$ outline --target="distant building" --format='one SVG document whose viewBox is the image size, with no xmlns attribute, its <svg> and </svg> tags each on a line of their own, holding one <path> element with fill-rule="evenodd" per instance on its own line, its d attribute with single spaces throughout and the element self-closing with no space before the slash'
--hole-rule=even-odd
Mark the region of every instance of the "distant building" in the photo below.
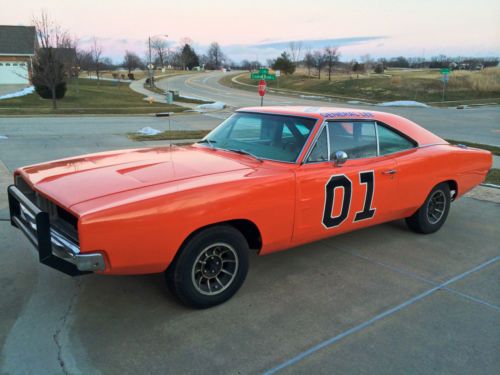
<svg viewBox="0 0 500 375">
<path fill-rule="evenodd" d="M 30 83 L 32 74 L 32 60 L 35 54 L 36 44 L 36 36 L 35 27 L 29 26 L 20 26 L 0 25 L 0 85 L 5 84 L 23 84 L 27 85 Z"/>
</svg>

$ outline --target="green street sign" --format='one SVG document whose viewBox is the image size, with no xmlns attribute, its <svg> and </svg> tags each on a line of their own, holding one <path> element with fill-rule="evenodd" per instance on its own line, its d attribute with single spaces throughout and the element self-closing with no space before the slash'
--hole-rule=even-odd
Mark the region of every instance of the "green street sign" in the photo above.
<svg viewBox="0 0 500 375">
<path fill-rule="evenodd" d="M 270 71 L 266 68 L 261 68 L 260 70 L 259 68 L 259 73 L 262 74 L 268 74 L 269 72 Z"/>
<path fill-rule="evenodd" d="M 449 74 L 450 70 L 449 68 L 442 68 L 441 70 L 441 74 Z"/>
<path fill-rule="evenodd" d="M 276 80 L 276 76 L 275 74 L 263 73 L 251 73 L 251 77 L 249 77 L 253 80 L 259 80 L 263 79 L 265 80 L 272 81 Z"/>
</svg>

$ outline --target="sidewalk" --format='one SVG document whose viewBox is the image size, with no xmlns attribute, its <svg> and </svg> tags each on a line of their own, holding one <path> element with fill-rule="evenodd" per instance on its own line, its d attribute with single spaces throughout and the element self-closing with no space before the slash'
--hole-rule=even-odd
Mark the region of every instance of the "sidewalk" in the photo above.
<svg viewBox="0 0 500 375">
<path fill-rule="evenodd" d="M 131 90 L 132 90 L 143 95 L 147 98 L 153 98 L 154 102 L 166 104 L 166 96 L 151 91 L 143 87 L 146 81 L 146 78 L 142 78 L 144 79 L 135 80 L 131 82 L 129 86 Z"/>
<path fill-rule="evenodd" d="M 142 79 L 133 81 L 129 84 L 130 89 L 145 96 L 144 100 L 148 100 L 148 98 L 152 98 L 153 102 L 166 104 L 166 95 L 158 94 L 143 87 L 145 83 L 147 78 Z M 195 109 L 199 104 L 174 101 L 173 102 L 174 105 L 185 107 L 191 109 Z M 167 75 L 162 75 L 154 77 L 157 80 L 169 77 L 168 73 Z"/>
</svg>

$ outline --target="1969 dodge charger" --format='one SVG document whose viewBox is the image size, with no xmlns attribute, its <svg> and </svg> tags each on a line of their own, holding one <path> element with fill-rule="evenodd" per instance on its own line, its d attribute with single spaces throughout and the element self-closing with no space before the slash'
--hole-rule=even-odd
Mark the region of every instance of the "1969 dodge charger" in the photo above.
<svg viewBox="0 0 500 375">
<path fill-rule="evenodd" d="M 444 223 L 450 210 L 450 203 L 483 181 L 492 164 L 492 155 L 487 151 L 451 144 L 409 120 L 392 114 L 355 109 L 303 107 L 259 107 L 240 109 L 200 141 L 190 146 L 133 149 L 86 155 L 24 167 L 15 171 L 14 184 L 8 187 L 11 222 L 24 233 L 38 251 L 40 262 L 69 275 L 77 275 L 92 272 L 107 274 L 138 274 L 164 272 L 169 289 L 185 304 L 199 309 L 225 302 L 241 287 L 248 270 L 248 254 L 251 248 L 262 255 L 392 220 L 405 219 L 410 229 L 425 234 L 436 232 Z"/>
</svg>

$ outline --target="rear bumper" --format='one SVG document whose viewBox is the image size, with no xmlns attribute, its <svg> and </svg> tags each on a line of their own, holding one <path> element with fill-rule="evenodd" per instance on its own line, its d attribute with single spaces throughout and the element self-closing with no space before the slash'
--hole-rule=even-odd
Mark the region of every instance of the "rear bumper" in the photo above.
<svg viewBox="0 0 500 375">
<path fill-rule="evenodd" d="M 14 185 L 8 186 L 8 194 L 11 224 L 21 230 L 38 251 L 40 262 L 71 276 L 75 276 L 85 274 L 96 271 L 105 271 L 105 262 L 103 254 L 99 253 L 91 253 L 81 254 L 79 245 L 50 226 L 49 214 L 41 210 L 34 204 Z"/>
</svg>

